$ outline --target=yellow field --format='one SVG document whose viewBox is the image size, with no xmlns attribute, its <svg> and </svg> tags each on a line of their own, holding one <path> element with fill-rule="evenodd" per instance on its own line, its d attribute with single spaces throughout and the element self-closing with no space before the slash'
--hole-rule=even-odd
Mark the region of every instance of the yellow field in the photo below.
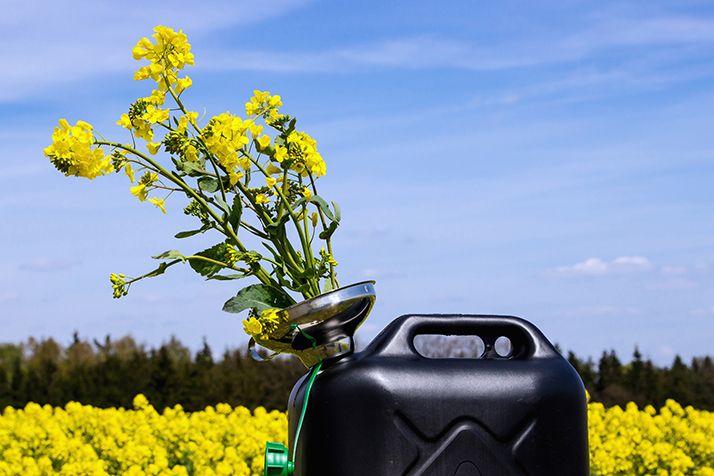
<svg viewBox="0 0 714 476">
<path fill-rule="evenodd" d="M 59 408 L 29 404 L 23 409 L 6 408 L 0 418 L 0 475 L 38 475 L 58 473 L 72 475 L 126 474 L 131 475 L 261 475 L 264 443 L 269 440 L 285 442 L 287 423 L 286 414 L 258 409 L 253 412 L 241 407 L 235 408 L 222 404 L 189 414 L 178 407 L 159 413 L 140 395 L 134 399 L 134 409 L 101 409 L 75 403 Z M 597 403 L 589 404 L 592 475 L 681 475 L 714 476 L 714 413 L 682 407 L 672 400 L 658 411 L 649 406 L 640 411 L 633 403 L 623 410 L 619 406 L 608 409 Z"/>
</svg>

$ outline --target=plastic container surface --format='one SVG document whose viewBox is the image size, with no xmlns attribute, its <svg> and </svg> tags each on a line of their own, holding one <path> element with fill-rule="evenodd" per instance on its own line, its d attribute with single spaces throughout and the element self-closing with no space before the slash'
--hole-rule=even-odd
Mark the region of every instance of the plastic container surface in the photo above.
<svg viewBox="0 0 714 476">
<path fill-rule="evenodd" d="M 400 317 L 387 326 L 364 351 L 327 364 L 314 383 L 296 453 L 293 457 L 296 476 L 496 476 L 500 475 L 559 476 L 588 476 L 587 407 L 585 389 L 578 374 L 535 326 L 520 318 L 504 316 L 460 315 L 411 315 Z M 420 355 L 413 344 L 418 334 L 477 335 L 484 341 L 486 350 L 482 358 L 427 358 Z M 292 449 L 303 400 L 306 381 L 304 376 L 294 387 L 289 400 L 290 445 Z M 499 357 L 493 349 L 498 336 L 509 337 L 513 351 L 508 357 Z"/>
</svg>

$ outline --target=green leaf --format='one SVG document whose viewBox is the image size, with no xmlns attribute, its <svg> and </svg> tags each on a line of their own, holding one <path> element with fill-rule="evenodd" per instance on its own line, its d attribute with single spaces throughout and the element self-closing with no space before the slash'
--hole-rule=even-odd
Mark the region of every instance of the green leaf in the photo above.
<svg viewBox="0 0 714 476">
<path fill-rule="evenodd" d="M 330 208 L 325 199 L 318 195 L 314 195 L 307 201 L 315 203 L 329 220 L 339 222 L 341 218 L 341 211 L 339 207 L 336 202 L 332 201 L 334 212 Z M 297 210 L 301 206 L 303 205 L 306 200 L 305 198 L 300 198 L 294 202 L 292 206 L 293 210 Z"/>
<path fill-rule="evenodd" d="M 212 193 L 216 192 L 219 188 L 219 183 L 217 179 L 212 177 L 202 177 L 198 179 L 198 187 L 205 192 Z"/>
<path fill-rule="evenodd" d="M 242 289 L 233 297 L 226 302 L 223 307 L 223 311 L 234 313 L 238 313 L 248 309 L 254 309 L 257 313 L 270 308 L 286 308 L 296 302 L 283 290 L 264 284 L 255 284 Z"/>
<path fill-rule="evenodd" d="M 309 291 L 310 289 L 310 283 L 307 283 L 307 282 L 295 287 L 295 290 L 300 293 L 304 293 Z"/>
<path fill-rule="evenodd" d="M 261 242 L 262 245 L 270 251 L 273 256 L 276 260 L 277 261 L 282 259 L 281 255 L 272 247 L 266 243 L 265 242 Z"/>
<path fill-rule="evenodd" d="M 196 234 L 203 233 L 209 229 L 211 228 L 209 227 L 205 227 L 205 226 L 200 229 L 180 232 L 173 236 L 178 239 L 181 239 L 196 235 Z"/>
<path fill-rule="evenodd" d="M 329 276 L 323 279 L 322 288 L 322 292 L 325 293 L 332 291 L 334 289 L 332 283 L 332 281 Z"/>
<path fill-rule="evenodd" d="M 288 135 L 295 130 L 296 122 L 296 118 L 294 118 L 289 121 L 288 127 L 286 131 L 286 136 Z"/>
<path fill-rule="evenodd" d="M 337 228 L 339 224 L 337 221 L 332 221 L 326 230 L 322 231 L 319 235 L 320 240 L 321 239 L 326 240 L 331 237 Z"/>
<path fill-rule="evenodd" d="M 331 202 L 332 206 L 333 205 L 335 221 L 340 222 L 341 218 L 341 210 L 339 206 L 336 202 L 332 201 Z"/>
<path fill-rule="evenodd" d="M 336 220 L 328 204 L 325 199 L 324 199 L 318 195 L 314 195 L 310 198 L 310 202 L 316 203 L 328 219 L 333 222 L 339 220 Z"/>
<path fill-rule="evenodd" d="M 186 174 L 182 172 L 182 162 L 177 158 L 173 156 L 172 155 L 171 160 L 177 169 L 180 173 L 174 175 L 181 176 L 185 175 Z"/>
<path fill-rule="evenodd" d="M 225 275 L 215 274 L 215 275 L 208 277 L 208 279 L 219 280 L 233 280 L 245 278 L 247 276 L 244 274 L 235 274 Z"/>
<path fill-rule="evenodd" d="M 278 233 L 281 227 L 290 219 L 290 215 L 286 212 L 278 221 L 271 224 L 265 225 L 265 231 L 272 236 Z"/>
<path fill-rule="evenodd" d="M 225 267 L 224 266 L 196 259 L 190 259 L 189 263 L 192 269 L 203 276 L 209 277 L 214 275 Z M 197 253 L 195 255 L 204 257 L 219 261 L 223 261 L 225 254 L 225 248 L 227 245 L 223 242 L 212 247 Z"/>
<path fill-rule="evenodd" d="M 276 274 L 276 277 L 279 283 L 283 286 L 287 288 L 293 289 L 293 284 L 289 281 L 286 278 L 284 274 Z"/>
<path fill-rule="evenodd" d="M 275 262 L 279 264 L 278 265 L 271 263 L 274 271 L 270 274 L 275 274 L 279 281 L 281 285 L 286 286 L 281 280 L 280 282 L 281 275 L 284 275 L 288 273 L 287 267 L 284 258 L 272 247 L 266 243 L 262 241 L 262 245 L 268 249 L 271 253 Z"/>
<path fill-rule="evenodd" d="M 186 161 L 181 161 L 180 164 L 181 170 L 186 172 L 193 176 L 198 175 L 207 175 L 210 173 L 204 169 L 200 164 L 196 162 Z"/>
<path fill-rule="evenodd" d="M 155 277 L 164 274 L 165 270 L 167 269 L 168 265 L 167 263 L 163 262 L 154 270 L 144 275 L 145 278 Z"/>
<path fill-rule="evenodd" d="M 155 256 L 152 256 L 153 259 L 176 259 L 185 260 L 185 256 L 177 250 L 169 250 Z"/>
<path fill-rule="evenodd" d="M 214 197 L 215 203 L 222 209 L 224 213 L 229 214 L 231 210 L 231 208 L 222 198 L 218 197 Z"/>
<path fill-rule="evenodd" d="M 228 221 L 231 226 L 237 233 L 238 231 L 242 214 L 242 203 L 239 195 L 235 195 L 233 201 L 232 206 L 228 215 Z"/>
</svg>

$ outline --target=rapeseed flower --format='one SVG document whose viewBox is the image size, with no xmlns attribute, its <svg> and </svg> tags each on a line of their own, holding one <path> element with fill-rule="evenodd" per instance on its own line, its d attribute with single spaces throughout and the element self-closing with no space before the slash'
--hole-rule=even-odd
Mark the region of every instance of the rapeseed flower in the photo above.
<svg viewBox="0 0 714 476">
<path fill-rule="evenodd" d="M 198 412 L 188 413 L 179 405 L 158 412 L 142 394 L 134 398 L 133 409 L 113 408 L 103 409 L 71 402 L 63 407 L 54 407 L 29 403 L 22 409 L 6 408 L 0 417 L 0 475 L 40 475 L 55 474 L 78 475 L 153 475 L 172 476 L 193 474 L 250 476 L 262 474 L 264 441 L 276 441 L 287 443 L 287 418 L 285 413 L 258 408 L 252 412 L 246 408 L 220 404 Z"/>
<path fill-rule="evenodd" d="M 66 119 L 59 119 L 59 126 L 55 128 L 52 137 L 52 144 L 44 149 L 44 154 L 58 170 L 68 176 L 77 176 L 92 179 L 110 172 L 114 170 L 110 156 L 106 156 L 100 148 L 94 145 L 93 126 L 83 121 L 78 121 L 74 126 L 70 125 Z"/>
</svg>

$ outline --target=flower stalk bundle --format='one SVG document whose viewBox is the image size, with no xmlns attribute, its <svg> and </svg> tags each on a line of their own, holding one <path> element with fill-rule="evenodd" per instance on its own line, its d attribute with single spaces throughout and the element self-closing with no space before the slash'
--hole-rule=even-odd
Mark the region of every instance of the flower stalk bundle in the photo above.
<svg viewBox="0 0 714 476">
<path fill-rule="evenodd" d="M 326 172 L 326 164 L 311 136 L 296 128 L 296 119 L 280 111 L 282 98 L 258 89 L 246 104 L 244 117 L 227 112 L 203 120 L 184 103 L 184 95 L 193 84 L 190 77 L 181 73 L 195 62 L 186 34 L 164 26 L 156 26 L 152 39 L 142 38 L 132 50 L 134 59 L 149 61 L 135 72 L 134 80 L 152 80 L 155 86 L 149 95 L 133 102 L 116 123 L 128 132 L 130 142 L 108 140 L 96 133 L 89 123 L 79 120 L 73 125 L 61 119 L 44 154 L 57 169 L 66 175 L 91 179 L 112 173 L 123 172 L 131 183 L 130 191 L 139 201 L 151 203 L 166 214 L 165 202 L 183 196 L 187 200 L 183 212 L 198 221 L 195 229 L 176 233 L 175 238 L 182 239 L 209 232 L 218 233 L 221 240 L 210 248 L 190 254 L 171 249 L 154 256 L 160 263 L 155 269 L 135 277 L 112 273 L 110 277 L 115 299 L 125 296 L 133 284 L 143 279 L 159 276 L 175 264 L 186 263 L 197 273 L 210 280 L 235 280 L 254 277 L 259 283 L 246 286 L 224 304 L 223 310 L 236 313 L 250 310 L 243 329 L 258 341 L 281 337 L 287 318 L 285 308 L 295 303 L 294 295 L 307 299 L 339 287 L 331 239 L 340 222 L 340 210 L 336 203 L 327 201 L 318 194 L 316 183 Z"/>
</svg>

